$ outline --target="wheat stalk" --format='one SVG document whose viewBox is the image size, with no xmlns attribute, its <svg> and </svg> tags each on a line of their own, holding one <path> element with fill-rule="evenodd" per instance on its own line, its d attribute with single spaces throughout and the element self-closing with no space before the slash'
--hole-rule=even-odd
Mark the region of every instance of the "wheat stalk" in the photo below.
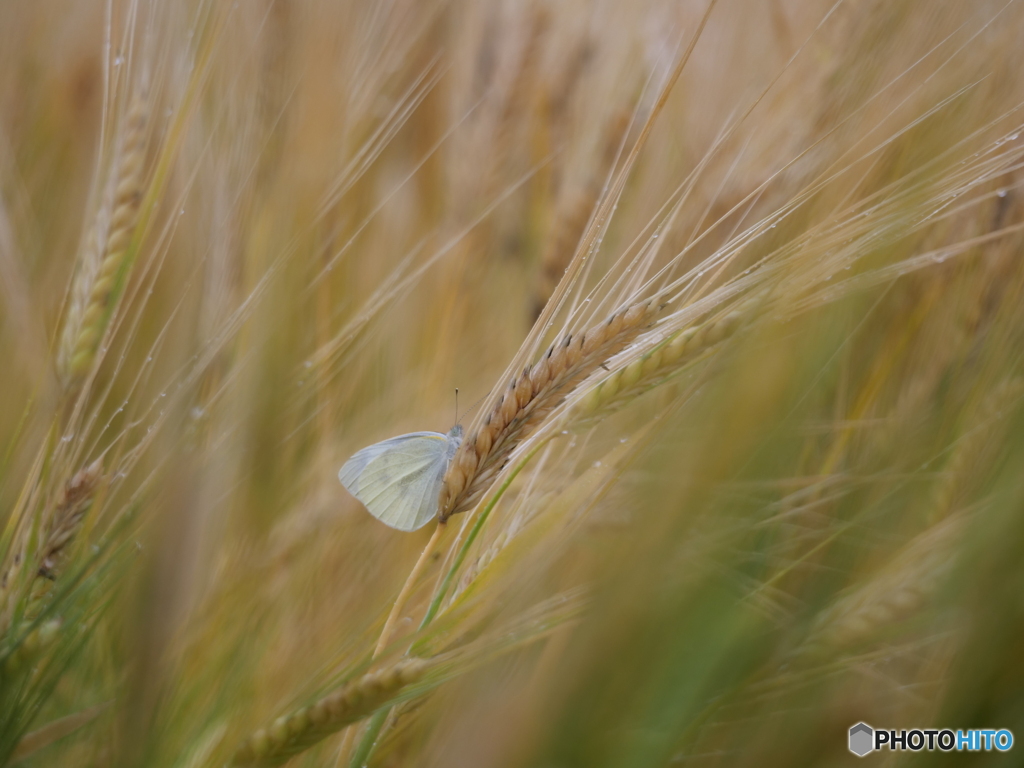
<svg viewBox="0 0 1024 768">
<path fill-rule="evenodd" d="M 818 618 L 804 647 L 808 652 L 852 648 L 876 636 L 886 628 L 907 618 L 921 609 L 951 571 L 954 563 L 954 547 L 964 531 L 968 518 L 963 514 L 953 516 L 929 528 L 914 538 L 862 585 L 853 589 L 844 595 Z"/>
<path fill-rule="evenodd" d="M 65 484 L 60 498 L 50 519 L 40 552 L 38 571 L 31 591 L 28 617 L 32 618 L 62 571 L 68 547 L 80 529 L 84 517 L 91 507 L 94 496 L 103 476 L 102 458 L 97 460 L 77 473 Z"/>
<path fill-rule="evenodd" d="M 547 238 L 540 260 L 540 267 L 535 282 L 533 294 L 533 320 L 539 316 L 554 292 L 576 252 L 579 243 L 600 201 L 604 186 L 604 173 L 613 168 L 621 150 L 621 146 L 630 126 L 631 112 L 623 109 L 617 111 L 605 129 L 601 158 L 599 162 L 600 172 L 591 174 L 587 181 L 559 206 L 554 226 Z"/>
<path fill-rule="evenodd" d="M 25 618 L 31 620 L 38 614 L 42 601 L 50 591 L 61 570 L 66 550 L 80 528 L 84 516 L 90 507 L 95 493 L 102 478 L 102 460 L 97 460 L 71 477 L 65 484 L 51 514 L 44 520 L 44 530 L 36 555 L 32 560 L 34 569 L 28 589 L 28 604 L 25 609 Z M 23 548 L 15 554 L 11 565 L 0 578 L 0 591 L 6 592 L 18 581 L 20 569 L 29 557 Z M 23 595 L 17 590 L 12 590 L 7 596 L 1 626 L 6 630 L 15 614 L 17 606 Z"/>
<path fill-rule="evenodd" d="M 374 652 L 374 658 L 388 645 L 395 625 L 411 593 L 413 585 L 439 543 L 449 517 L 474 505 L 490 485 L 517 445 L 537 427 L 565 398 L 568 393 L 606 360 L 623 349 L 652 322 L 662 307 L 657 299 L 639 301 L 614 313 L 605 321 L 580 334 L 568 334 L 558 343 L 551 346 L 537 363 L 525 367 L 496 400 L 490 411 L 463 442 L 453 458 L 444 477 L 439 497 L 439 519 L 437 528 L 414 566 L 390 612 Z M 357 756 L 367 749 L 383 725 L 383 718 L 378 714 L 357 750 Z M 342 752 L 347 753 L 347 742 Z"/>
<path fill-rule="evenodd" d="M 388 667 L 368 673 L 350 682 L 314 703 L 278 718 L 269 727 L 258 730 L 248 737 L 236 751 L 231 765 L 257 768 L 271 768 L 279 765 L 347 725 L 365 718 L 422 678 L 430 668 L 430 663 L 424 659 L 406 658 Z"/>
<path fill-rule="evenodd" d="M 477 502 L 517 445 L 555 408 L 560 404 L 571 390 L 605 361 L 626 347 L 654 319 L 661 307 L 656 301 L 643 300 L 616 312 L 605 321 L 582 333 L 566 335 L 561 341 L 549 348 L 539 361 L 529 366 L 504 389 L 478 427 L 472 430 L 456 452 L 445 475 L 439 497 L 439 521 L 443 523 L 452 515 L 464 511 Z"/>
<path fill-rule="evenodd" d="M 930 520 L 938 522 L 955 510 L 958 501 L 966 489 L 977 482 L 977 468 L 986 457 L 991 455 L 993 446 L 999 443 L 999 433 L 1005 425 L 1002 421 L 1003 411 L 1014 404 L 1024 391 L 1024 379 L 1010 378 L 1002 381 L 987 395 L 973 415 L 976 426 L 960 438 L 954 446 L 935 489 L 929 514 Z"/>
<path fill-rule="evenodd" d="M 485 416 L 477 418 L 447 469 L 438 498 L 439 522 L 444 524 L 450 516 L 471 508 L 479 499 L 516 446 L 542 419 L 561 403 L 572 388 L 594 371 L 597 366 L 626 347 L 654 318 L 663 307 L 659 298 L 638 301 L 615 312 L 605 321 L 581 333 L 567 335 L 538 361 L 528 366 L 503 389 L 492 393 L 490 408 L 484 410 Z M 599 232 L 605 227 L 639 153 L 650 133 L 708 20 L 717 0 L 711 0 L 689 42 L 666 79 L 631 150 L 599 207 L 557 289 L 538 319 L 523 348 L 528 350 L 566 299 L 569 291 L 579 280 L 588 262 L 586 256 L 599 238 Z"/>
<path fill-rule="evenodd" d="M 24 574 L 30 580 L 26 590 L 12 589 L 6 598 L 2 620 L 3 636 L 14 645 L 6 654 L 0 672 L 8 680 L 27 669 L 57 639 L 61 624 L 60 619 L 50 619 L 32 626 L 42 611 L 43 605 L 62 569 L 68 547 L 81 527 L 82 520 L 90 507 L 102 476 L 102 461 L 98 460 L 74 475 L 64 486 L 52 513 L 44 522 L 44 532 L 35 557 L 31 558 L 35 569 L 35 574 Z M 0 578 L 0 589 L 6 591 L 18 581 L 21 566 L 30 559 L 23 549 L 16 554 L 12 565 Z M 18 615 L 18 605 L 25 599 L 16 628 L 30 628 L 23 637 L 17 638 L 18 630 L 11 631 L 12 625 Z"/>
<path fill-rule="evenodd" d="M 673 333 L 650 350 L 637 355 L 589 388 L 574 406 L 573 418 L 592 419 L 600 415 L 604 415 L 636 397 L 683 366 L 693 362 L 731 337 L 748 320 L 757 303 L 752 299 L 735 309 Z"/>
<path fill-rule="evenodd" d="M 80 271 L 66 322 L 59 359 L 65 384 L 72 386 L 90 370 L 109 319 L 112 299 L 123 276 L 143 195 L 144 166 L 149 105 L 145 94 L 135 96 L 124 118 L 122 143 L 112 199 L 110 220 L 106 227 L 106 237 L 100 252 L 100 263 L 94 278 L 84 270 Z M 96 224 L 90 236 L 94 248 L 98 230 Z"/>
</svg>

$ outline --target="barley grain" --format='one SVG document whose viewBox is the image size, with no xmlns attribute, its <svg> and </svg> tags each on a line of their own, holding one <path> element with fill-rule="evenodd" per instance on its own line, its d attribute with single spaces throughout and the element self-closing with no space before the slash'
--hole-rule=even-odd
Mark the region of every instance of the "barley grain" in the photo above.
<svg viewBox="0 0 1024 768">
<path fill-rule="evenodd" d="M 693 361 L 733 335 L 743 322 L 752 315 L 756 305 L 754 300 L 747 300 L 737 309 L 699 325 L 689 327 L 674 334 L 645 354 L 634 359 L 614 371 L 590 388 L 575 406 L 575 416 L 579 418 L 610 410 L 634 397 L 668 375 L 679 366 Z"/>
<path fill-rule="evenodd" d="M 123 275 L 142 198 L 143 171 L 148 115 L 148 102 L 144 96 L 136 96 L 125 117 L 120 157 L 112 204 L 112 211 L 104 245 L 101 251 L 99 268 L 89 289 L 83 310 L 72 308 L 67 319 L 61 356 L 64 380 L 70 386 L 83 377 L 91 368 L 108 321 L 115 289 Z M 81 272 L 81 279 L 87 279 L 87 273 Z"/>
<path fill-rule="evenodd" d="M 52 512 L 44 519 L 42 540 L 35 555 L 30 559 L 23 548 L 14 556 L 13 561 L 0 579 L 0 591 L 7 592 L 18 580 L 18 572 L 24 563 L 31 561 L 35 573 L 29 577 L 27 596 L 15 591 L 6 594 L 3 614 L 0 618 L 0 629 L 6 631 L 15 613 L 17 604 L 23 597 L 28 597 L 23 616 L 28 620 L 34 620 L 62 570 L 67 549 L 79 530 L 83 519 L 90 507 L 95 493 L 102 478 L 102 461 L 98 460 L 74 475 L 64 486 Z"/>
<path fill-rule="evenodd" d="M 388 667 L 367 673 L 309 706 L 278 718 L 266 729 L 257 730 L 238 747 L 232 760 L 232 765 L 265 768 L 279 765 L 349 724 L 361 720 L 401 693 L 403 689 L 420 681 L 429 669 L 430 661 L 414 658 L 406 658 Z"/>
<path fill-rule="evenodd" d="M 478 428 L 476 438 L 462 443 L 445 476 L 439 498 L 439 521 L 444 522 L 452 515 L 464 511 L 474 504 L 515 447 L 583 379 L 602 363 L 628 345 L 656 315 L 660 307 L 656 302 L 644 300 L 615 312 L 608 320 L 589 329 L 584 333 L 568 334 L 534 364 L 525 368 L 504 390 Z"/>
<path fill-rule="evenodd" d="M 967 525 L 967 517 L 959 514 L 925 530 L 907 544 L 885 565 L 872 574 L 864 584 L 849 591 L 819 617 L 803 650 L 810 653 L 819 653 L 824 650 L 853 648 L 870 640 L 891 626 L 907 618 L 924 606 L 953 567 L 953 549 Z"/>
</svg>

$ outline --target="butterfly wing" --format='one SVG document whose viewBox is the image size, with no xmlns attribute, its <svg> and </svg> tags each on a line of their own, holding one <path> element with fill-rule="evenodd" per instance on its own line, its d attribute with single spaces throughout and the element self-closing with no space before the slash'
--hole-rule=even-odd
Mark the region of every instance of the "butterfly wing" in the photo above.
<svg viewBox="0 0 1024 768">
<path fill-rule="evenodd" d="M 339 480 L 374 516 L 386 524 L 399 530 L 410 531 L 420 528 L 436 516 L 438 496 L 442 479 L 450 457 L 449 438 L 442 434 L 430 432 L 418 432 L 392 438 L 360 450 L 339 470 Z"/>
</svg>

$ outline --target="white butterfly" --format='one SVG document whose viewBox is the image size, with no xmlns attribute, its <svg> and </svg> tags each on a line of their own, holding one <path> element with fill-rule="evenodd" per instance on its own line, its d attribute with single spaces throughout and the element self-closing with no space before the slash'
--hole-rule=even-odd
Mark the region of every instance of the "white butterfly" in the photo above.
<svg viewBox="0 0 1024 768">
<path fill-rule="evenodd" d="M 443 478 L 450 462 L 462 440 L 463 428 L 457 424 L 447 435 L 433 432 L 417 432 L 394 437 L 364 448 L 356 453 L 343 465 L 338 474 L 340 482 L 357 499 L 364 504 L 371 514 L 389 526 L 404 531 L 416 530 L 436 517 L 438 498 Z"/>
</svg>

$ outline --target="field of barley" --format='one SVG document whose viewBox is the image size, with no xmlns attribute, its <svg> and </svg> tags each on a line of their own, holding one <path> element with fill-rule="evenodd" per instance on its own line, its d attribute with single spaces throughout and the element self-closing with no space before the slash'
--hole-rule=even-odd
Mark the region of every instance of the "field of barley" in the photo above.
<svg viewBox="0 0 1024 768">
<path fill-rule="evenodd" d="M 587 768 L 855 766 L 846 732 L 860 720 L 882 729 L 1024 728 L 1024 5 L 1016 0 L 190 0 L 0 0 L 0 766 L 95 768 Z M 406 432 L 450 433 L 438 475 L 424 486 L 354 458 L 356 451 Z M 865 759 L 876 765 L 1012 765 L 1024 745 L 1007 752 L 882 751 Z"/>
</svg>

